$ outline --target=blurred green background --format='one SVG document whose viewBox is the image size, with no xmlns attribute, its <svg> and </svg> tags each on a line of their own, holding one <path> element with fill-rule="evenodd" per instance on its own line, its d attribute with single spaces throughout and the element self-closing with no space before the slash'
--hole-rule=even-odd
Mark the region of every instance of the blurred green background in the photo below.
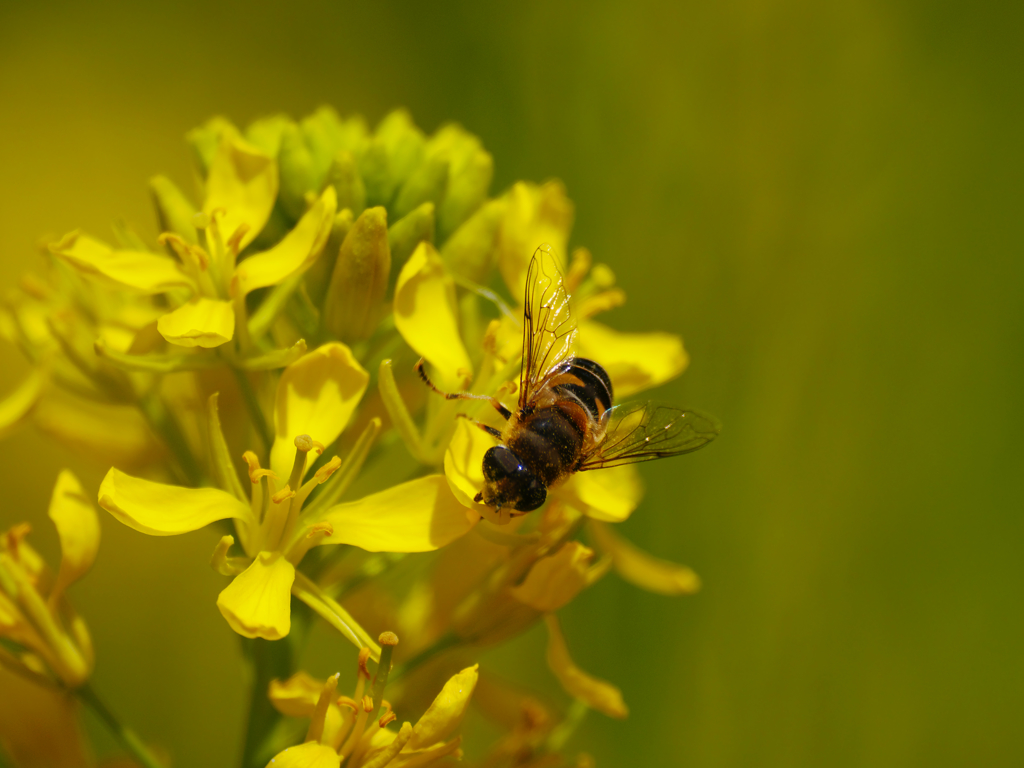
<svg viewBox="0 0 1024 768">
<path fill-rule="evenodd" d="M 1024 764 L 1023 456 L 1024 312 L 1021 140 L 1024 6 L 1015 3 L 743 2 L 440 4 L 185 2 L 3 3 L 0 11 L 0 289 L 37 263 L 36 238 L 80 227 L 103 235 L 117 215 L 153 230 L 146 180 L 157 171 L 187 183 L 190 172 L 182 134 L 215 113 L 243 122 L 282 109 L 299 117 L 323 102 L 376 119 L 402 105 L 426 131 L 455 119 L 480 136 L 496 160 L 495 194 L 517 179 L 563 179 L 578 208 L 573 241 L 614 268 L 631 301 L 607 320 L 623 330 L 662 329 L 683 334 L 694 363 L 657 398 L 713 411 L 727 426 L 719 442 L 692 457 L 644 466 L 648 499 L 623 529 L 638 545 L 696 568 L 706 584 L 699 596 L 678 601 L 641 593 L 611 576 L 564 611 L 564 626 L 580 666 L 620 683 L 632 714 L 624 723 L 592 716 L 572 744 L 594 752 L 600 766 L 1004 766 Z M 205 566 L 217 532 L 159 539 L 139 535 L 103 516 L 103 543 L 94 573 L 74 590 L 99 648 L 95 684 L 143 735 L 168 746 L 178 765 L 234 765 L 245 712 L 238 644 L 213 604 L 223 579 Z M 0 524 L 31 518 L 45 552 L 57 551 L 44 512 L 58 468 L 71 465 L 95 489 L 102 473 L 32 432 L 0 443 L 6 485 Z M 0 391 L 9 391 L 25 370 L 14 350 L 2 349 Z M 503 657 L 541 664 L 543 635 L 534 633 Z M 545 668 L 523 674 L 551 686 Z"/>
</svg>

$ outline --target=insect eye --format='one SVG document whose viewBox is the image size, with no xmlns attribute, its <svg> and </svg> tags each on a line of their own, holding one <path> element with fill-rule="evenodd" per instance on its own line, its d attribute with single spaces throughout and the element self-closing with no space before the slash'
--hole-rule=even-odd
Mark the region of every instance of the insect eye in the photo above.
<svg viewBox="0 0 1024 768">
<path fill-rule="evenodd" d="M 544 502 L 546 498 L 546 488 L 537 476 L 530 475 L 528 481 L 524 484 L 516 509 L 523 512 L 527 512 L 532 511 L 540 507 Z"/>
<path fill-rule="evenodd" d="M 500 445 L 489 448 L 486 452 L 483 459 L 483 472 L 486 480 L 493 482 L 499 481 L 520 473 L 524 472 L 524 468 L 516 456 L 505 446 Z"/>
</svg>

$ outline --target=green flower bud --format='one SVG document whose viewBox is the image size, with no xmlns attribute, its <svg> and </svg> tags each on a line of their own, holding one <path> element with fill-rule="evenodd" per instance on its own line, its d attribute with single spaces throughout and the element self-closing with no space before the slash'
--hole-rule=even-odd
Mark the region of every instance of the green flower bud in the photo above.
<svg viewBox="0 0 1024 768">
<path fill-rule="evenodd" d="M 286 128 L 293 121 L 286 115 L 280 114 L 254 120 L 246 129 L 245 136 L 247 140 L 271 157 L 277 157 L 280 147 L 282 134 Z"/>
<path fill-rule="evenodd" d="M 402 186 L 394 205 L 395 214 L 401 217 L 406 215 L 418 206 L 425 202 L 431 202 L 437 205 L 443 197 L 447 187 L 449 171 L 449 163 L 447 159 L 441 156 L 430 157 L 411 174 Z"/>
<path fill-rule="evenodd" d="M 299 219 L 306 208 L 306 192 L 313 192 L 318 188 L 312 155 L 297 125 L 290 123 L 282 130 L 278 159 L 280 179 L 279 201 L 285 212 L 294 220 Z"/>
<path fill-rule="evenodd" d="M 172 232 L 178 235 L 191 244 L 197 244 L 197 233 L 192 223 L 192 219 L 197 209 L 169 178 L 158 174 L 150 179 L 149 184 L 157 212 L 161 232 Z"/>
<path fill-rule="evenodd" d="M 464 162 L 457 166 L 453 163 L 445 196 L 440 205 L 438 215 L 438 226 L 443 241 L 475 212 L 485 200 L 493 177 L 493 157 L 481 148 L 466 157 Z"/>
<path fill-rule="evenodd" d="M 336 155 L 341 148 L 341 121 L 336 112 L 330 107 L 322 107 L 300 121 L 300 129 L 311 155 L 316 179 L 320 182 L 317 187 L 322 185 Z"/>
<path fill-rule="evenodd" d="M 456 230 L 441 248 L 441 256 L 453 273 L 461 275 L 475 282 L 480 282 L 494 267 L 497 254 L 497 236 L 507 205 L 506 198 L 487 201 Z"/>
<path fill-rule="evenodd" d="M 425 150 L 426 139 L 404 110 L 396 110 L 382 120 L 372 141 L 360 161 L 359 169 L 366 185 L 368 205 L 389 205 L 396 191 L 422 162 Z"/>
<path fill-rule="evenodd" d="M 320 256 L 307 271 L 305 275 L 305 285 L 307 293 L 315 306 L 322 306 L 341 246 L 353 225 L 353 212 L 349 209 L 343 209 L 338 211 L 332 224 L 332 229 L 323 251 Z"/>
<path fill-rule="evenodd" d="M 346 342 L 365 340 L 371 335 L 382 313 L 391 265 L 391 256 L 388 242 L 387 213 L 383 207 L 374 207 L 364 211 L 356 221 L 342 243 L 334 268 L 324 306 L 324 324 L 331 333 Z"/>
<path fill-rule="evenodd" d="M 404 264 L 420 242 L 425 241 L 434 244 L 435 230 L 435 205 L 431 202 L 425 202 L 389 227 L 388 236 L 390 249 L 393 261 L 399 265 Z"/>
<path fill-rule="evenodd" d="M 230 121 L 223 117 L 213 117 L 201 126 L 191 130 L 186 135 L 186 141 L 192 151 L 193 159 L 201 177 L 205 179 L 214 155 L 224 137 L 235 138 L 240 136 L 240 132 Z"/>
<path fill-rule="evenodd" d="M 358 170 L 354 156 L 350 150 L 344 149 L 338 151 L 333 160 L 324 183 L 324 188 L 329 185 L 333 185 L 337 194 L 339 210 L 348 208 L 356 215 L 361 214 L 366 205 L 366 187 Z"/>
</svg>

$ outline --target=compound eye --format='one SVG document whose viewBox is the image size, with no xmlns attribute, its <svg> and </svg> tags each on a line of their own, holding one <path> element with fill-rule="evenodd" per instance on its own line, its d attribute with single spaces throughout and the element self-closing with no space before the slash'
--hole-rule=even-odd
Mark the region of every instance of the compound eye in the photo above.
<svg viewBox="0 0 1024 768">
<path fill-rule="evenodd" d="M 500 445 L 489 448 L 484 455 L 482 468 L 485 479 L 491 482 L 495 482 L 506 479 L 514 475 L 522 473 L 524 469 L 515 455 L 505 446 Z"/>
<path fill-rule="evenodd" d="M 540 507 L 544 502 L 546 498 L 546 489 L 538 477 L 529 474 L 529 479 L 523 485 L 522 491 L 516 507 L 517 511 L 527 512 L 532 511 Z"/>
</svg>

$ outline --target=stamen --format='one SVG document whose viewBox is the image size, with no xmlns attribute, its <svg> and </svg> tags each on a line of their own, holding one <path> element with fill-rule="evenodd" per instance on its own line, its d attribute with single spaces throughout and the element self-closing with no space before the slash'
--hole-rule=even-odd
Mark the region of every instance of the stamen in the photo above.
<svg viewBox="0 0 1024 768">
<path fill-rule="evenodd" d="M 250 230 L 250 226 L 245 223 L 241 223 L 229 238 L 227 244 L 230 253 L 235 257 L 239 253 L 241 241 Z"/>
<path fill-rule="evenodd" d="M 364 695 L 361 701 L 361 705 L 364 712 L 369 713 L 373 711 L 373 701 L 370 696 Z"/>
<path fill-rule="evenodd" d="M 370 657 L 370 648 L 364 647 L 359 650 L 358 659 L 359 675 L 367 680 L 369 680 L 371 676 L 367 666 L 367 662 Z"/>
<path fill-rule="evenodd" d="M 582 282 L 587 273 L 591 269 L 592 258 L 589 250 L 582 248 L 577 248 L 572 254 L 570 267 L 563 282 L 568 293 L 572 295 Z"/>
<path fill-rule="evenodd" d="M 310 436 L 306 434 L 298 435 L 294 440 L 296 451 L 292 469 L 289 478 L 289 485 L 293 488 L 297 489 L 301 487 L 306 465 L 308 452 L 314 448 L 314 442 Z"/>
<path fill-rule="evenodd" d="M 279 504 L 291 498 L 295 495 L 288 484 L 285 487 L 273 495 L 271 499 L 275 504 Z"/>
<path fill-rule="evenodd" d="M 303 484 L 296 496 L 296 502 L 299 508 L 301 509 L 309 495 L 315 487 L 327 481 L 340 467 L 342 463 L 341 458 L 336 456 L 331 458 L 327 464 L 317 470 L 312 477 Z"/>
<path fill-rule="evenodd" d="M 380 728 L 383 728 L 390 723 L 397 719 L 397 715 L 393 712 L 389 711 L 389 712 L 378 720 L 378 724 Z"/>
<path fill-rule="evenodd" d="M 264 477 L 278 478 L 270 469 L 261 469 L 258 457 L 252 450 L 243 453 L 243 459 L 247 464 L 249 477 L 252 483 L 256 484 Z"/>
<path fill-rule="evenodd" d="M 336 702 L 338 706 L 344 706 L 350 708 L 354 712 L 358 712 L 360 709 L 355 700 L 345 695 L 340 695 Z"/>
</svg>

